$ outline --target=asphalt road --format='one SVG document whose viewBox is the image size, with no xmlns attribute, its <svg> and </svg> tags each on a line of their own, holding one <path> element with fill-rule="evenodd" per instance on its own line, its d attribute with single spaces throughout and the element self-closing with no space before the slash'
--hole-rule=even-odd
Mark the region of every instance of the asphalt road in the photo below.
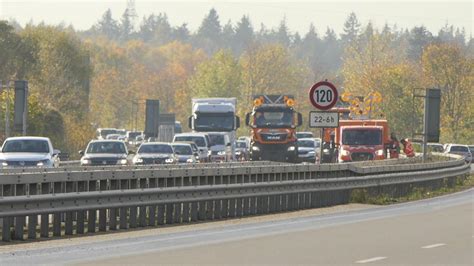
<svg viewBox="0 0 474 266">
<path fill-rule="evenodd" d="M 474 265 L 473 236 L 473 217 L 474 189 L 467 191 L 437 198 L 408 203 L 346 212 L 247 224 L 231 224 L 222 227 L 131 238 L 125 238 L 72 245 L 59 246 L 50 241 L 51 247 L 34 248 L 0 253 L 0 264 L 6 265 L 15 264 L 128 264 L 276 264 L 294 265 L 299 264 L 355 264 L 362 263 L 385 264 L 439 264 L 443 265 L 456 264 Z"/>
</svg>

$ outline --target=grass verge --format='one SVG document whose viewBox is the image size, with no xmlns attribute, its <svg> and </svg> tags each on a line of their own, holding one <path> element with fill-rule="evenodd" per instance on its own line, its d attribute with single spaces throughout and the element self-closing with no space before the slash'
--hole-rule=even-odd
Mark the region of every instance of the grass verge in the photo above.
<svg viewBox="0 0 474 266">
<path fill-rule="evenodd" d="M 407 194 L 403 196 L 396 197 L 385 193 L 381 193 L 377 195 L 375 195 L 366 189 L 357 189 L 352 191 L 351 196 L 350 203 L 358 203 L 380 205 L 386 205 L 430 198 L 453 193 L 465 190 L 474 187 L 474 174 L 469 175 L 460 177 L 457 177 L 453 183 L 447 182 L 447 180 L 444 180 L 443 185 L 438 189 L 433 190 L 429 188 L 413 186 Z"/>
</svg>

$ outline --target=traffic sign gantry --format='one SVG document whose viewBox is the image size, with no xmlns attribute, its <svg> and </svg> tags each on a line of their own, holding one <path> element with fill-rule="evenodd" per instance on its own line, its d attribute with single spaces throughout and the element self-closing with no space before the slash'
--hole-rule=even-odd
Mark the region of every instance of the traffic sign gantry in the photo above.
<svg viewBox="0 0 474 266">
<path fill-rule="evenodd" d="M 338 92 L 335 86 L 331 83 L 327 81 L 320 81 L 312 86 L 309 92 L 310 101 L 314 107 L 320 110 L 328 110 L 332 108 L 337 102 L 338 98 Z"/>
</svg>

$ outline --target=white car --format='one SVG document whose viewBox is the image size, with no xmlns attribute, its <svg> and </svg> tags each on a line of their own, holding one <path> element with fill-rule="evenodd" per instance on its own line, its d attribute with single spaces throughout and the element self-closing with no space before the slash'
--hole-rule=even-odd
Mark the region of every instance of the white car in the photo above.
<svg viewBox="0 0 474 266">
<path fill-rule="evenodd" d="M 0 154 L 0 168 L 29 167 L 41 167 L 50 168 L 59 166 L 59 160 L 58 155 L 60 151 L 54 149 L 49 138 L 43 137 L 12 137 L 5 140 L 2 146 Z"/>
<path fill-rule="evenodd" d="M 300 161 L 305 162 L 315 163 L 316 161 L 316 157 L 318 156 L 319 150 L 317 141 L 313 138 L 300 138 L 302 139 L 298 139 L 297 144 L 298 142 L 298 157 Z"/>
<path fill-rule="evenodd" d="M 183 133 L 179 134 L 176 134 L 173 139 L 173 143 L 176 142 L 184 142 L 191 141 L 195 143 L 198 147 L 199 151 L 199 160 L 202 162 L 208 162 L 210 158 L 210 144 L 209 137 L 207 134 L 203 133 Z"/>
</svg>

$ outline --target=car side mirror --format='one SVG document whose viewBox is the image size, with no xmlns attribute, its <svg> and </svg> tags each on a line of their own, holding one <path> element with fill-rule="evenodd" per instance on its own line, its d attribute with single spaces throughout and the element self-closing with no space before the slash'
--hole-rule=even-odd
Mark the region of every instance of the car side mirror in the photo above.
<svg viewBox="0 0 474 266">
<path fill-rule="evenodd" d="M 229 143 L 226 144 L 227 147 L 230 147 L 231 145 L 230 141 Z"/>
<path fill-rule="evenodd" d="M 303 118 L 301 113 L 298 113 L 297 115 L 297 119 L 298 121 L 297 126 L 301 126 L 303 122 Z"/>
<path fill-rule="evenodd" d="M 235 129 L 241 128 L 240 127 L 240 117 L 236 116 L 235 115 L 236 122 Z"/>
<path fill-rule="evenodd" d="M 82 156 L 84 156 L 84 151 L 82 150 L 81 149 L 78 153 Z"/>
<path fill-rule="evenodd" d="M 247 113 L 246 115 L 245 122 L 246 126 L 249 126 L 250 122 L 250 113 Z"/>
<path fill-rule="evenodd" d="M 53 156 L 59 155 L 61 152 L 61 151 L 57 149 L 53 149 Z"/>
</svg>

